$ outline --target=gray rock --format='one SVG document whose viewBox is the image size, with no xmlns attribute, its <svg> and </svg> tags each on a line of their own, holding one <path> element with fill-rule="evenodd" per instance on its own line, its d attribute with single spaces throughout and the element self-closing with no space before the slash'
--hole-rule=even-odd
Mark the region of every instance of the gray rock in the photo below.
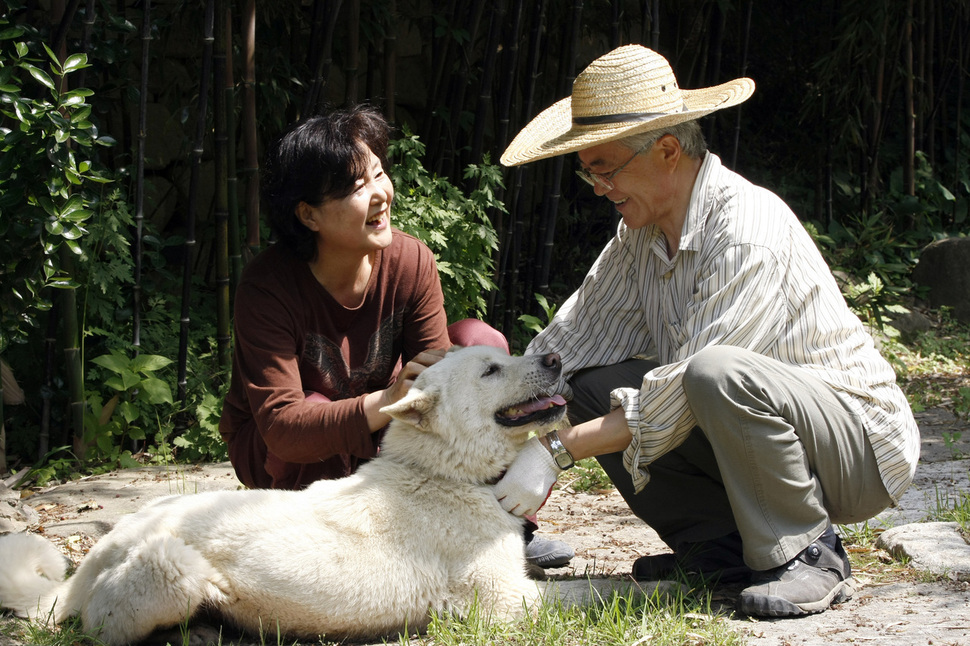
<svg viewBox="0 0 970 646">
<path fill-rule="evenodd" d="M 913 282 L 928 288 L 928 299 L 931 306 L 935 309 L 945 306 L 951 308 L 956 319 L 965 323 L 970 322 L 970 238 L 948 238 L 928 244 L 921 252 L 919 261 L 912 274 Z"/>
<path fill-rule="evenodd" d="M 928 331 L 933 329 L 933 321 L 928 317 L 917 311 L 911 311 L 897 317 L 888 324 L 898 330 L 903 340 L 906 341 L 913 339 L 918 333 Z"/>
<path fill-rule="evenodd" d="M 887 551 L 898 559 L 907 559 L 914 568 L 950 578 L 951 580 L 970 581 L 970 547 L 964 538 L 959 524 L 954 522 L 932 522 L 902 525 L 885 531 L 877 538 L 877 546 Z"/>
</svg>

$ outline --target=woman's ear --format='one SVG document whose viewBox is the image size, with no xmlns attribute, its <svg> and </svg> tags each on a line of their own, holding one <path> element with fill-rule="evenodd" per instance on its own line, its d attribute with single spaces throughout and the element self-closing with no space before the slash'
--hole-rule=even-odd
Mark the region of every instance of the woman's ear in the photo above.
<svg viewBox="0 0 970 646">
<path fill-rule="evenodd" d="M 300 201 L 296 207 L 295 213 L 299 222 L 312 231 L 318 231 L 318 226 L 315 217 L 314 207 L 312 207 L 304 201 Z"/>
</svg>

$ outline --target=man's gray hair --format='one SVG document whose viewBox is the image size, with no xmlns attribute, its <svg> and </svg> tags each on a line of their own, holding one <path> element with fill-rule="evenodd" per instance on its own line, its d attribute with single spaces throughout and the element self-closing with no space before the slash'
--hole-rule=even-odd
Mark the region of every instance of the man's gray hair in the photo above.
<svg viewBox="0 0 970 646">
<path fill-rule="evenodd" d="M 693 159 L 700 159 L 708 149 L 698 120 L 691 120 L 658 130 L 634 134 L 621 140 L 620 143 L 632 151 L 645 151 L 651 148 L 662 136 L 669 134 L 677 138 L 684 154 Z"/>
</svg>

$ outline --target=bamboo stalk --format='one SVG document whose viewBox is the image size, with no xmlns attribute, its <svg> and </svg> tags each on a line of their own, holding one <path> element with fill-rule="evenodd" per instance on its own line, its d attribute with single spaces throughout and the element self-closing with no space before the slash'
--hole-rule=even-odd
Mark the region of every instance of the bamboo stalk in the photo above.
<svg viewBox="0 0 970 646">
<path fill-rule="evenodd" d="M 86 402 L 84 396 L 84 374 L 80 341 L 80 333 L 76 295 L 76 288 L 67 288 L 60 294 L 62 302 L 62 322 L 64 338 L 64 350 L 65 370 L 69 399 L 69 423 L 72 430 L 72 442 L 77 459 L 83 462 L 86 456 L 86 447 L 84 435 L 84 411 Z M 71 276 L 75 276 L 74 254 L 65 244 L 59 248 L 62 268 Z"/>
<path fill-rule="evenodd" d="M 485 127 L 489 112 L 492 107 L 492 87 L 495 74 L 495 69 L 502 31 L 505 26 L 506 0 L 496 0 L 493 4 L 485 46 L 485 53 L 481 68 L 481 75 L 472 136 L 470 158 L 473 163 L 477 163 L 482 157 Z"/>
<path fill-rule="evenodd" d="M 702 85 L 713 85 L 720 82 L 721 66 L 723 55 L 724 34 L 727 27 L 727 13 L 721 9 L 720 5 L 712 3 L 711 8 L 711 22 L 715 37 L 704 39 L 712 49 L 710 71 Z M 714 142 L 718 120 L 716 115 L 708 120 L 708 142 Z"/>
<path fill-rule="evenodd" d="M 241 250 L 238 181 L 236 163 L 237 150 L 236 146 L 235 87 L 233 71 L 233 49 L 231 36 L 226 38 L 226 48 L 225 85 L 223 90 L 225 94 L 227 133 L 227 160 L 228 234 L 230 293 L 239 282 L 243 266 Z M 230 7 L 226 12 L 226 33 L 232 35 L 232 12 Z"/>
<path fill-rule="evenodd" d="M 147 122 L 147 106 L 151 33 L 151 0 L 144 0 L 143 5 L 141 41 L 142 39 L 142 51 L 140 73 L 139 112 L 137 140 L 135 189 L 135 239 L 132 250 L 134 263 L 133 306 L 133 332 L 132 346 L 136 356 L 140 351 L 141 316 L 142 238 L 143 234 L 144 210 L 145 159 Z"/>
<path fill-rule="evenodd" d="M 610 51 L 616 48 L 620 45 L 621 35 L 621 4 L 620 0 L 611 0 L 610 4 L 611 14 L 609 24 L 609 35 Z"/>
<path fill-rule="evenodd" d="M 520 300 L 523 298 L 522 279 L 520 268 L 525 227 L 524 215 L 527 211 L 532 212 L 526 206 L 531 195 L 525 186 L 534 186 L 536 182 L 526 180 L 532 173 L 532 165 L 521 165 L 514 168 L 512 181 L 513 191 L 510 199 L 509 226 L 508 235 L 511 243 L 502 246 L 508 248 L 508 252 L 504 254 L 504 273 L 508 278 L 507 287 L 500 290 L 507 295 L 502 328 L 508 334 L 514 327 Z M 530 119 L 534 109 L 537 82 L 542 49 L 547 0 L 540 0 L 532 5 L 532 29 L 529 41 L 529 52 L 526 63 L 526 83 L 522 104 L 521 121 L 526 122 Z M 521 309 L 529 308 L 532 302 L 531 298 L 525 297 L 526 306 Z"/>
<path fill-rule="evenodd" d="M 396 77 L 397 55 L 396 24 L 398 19 L 396 0 L 389 0 L 388 7 L 388 12 L 391 22 L 385 30 L 384 46 L 384 74 L 385 116 L 389 123 L 396 124 Z"/>
<path fill-rule="evenodd" d="M 498 99 L 496 107 L 497 117 L 497 128 L 495 138 L 495 147 L 492 157 L 493 163 L 498 160 L 509 138 L 510 117 L 513 96 L 516 85 L 515 71 L 518 65 L 520 32 L 522 23 L 523 0 L 514 0 L 511 10 L 511 15 L 502 50 L 502 71 Z M 508 262 L 507 245 L 501 244 L 493 278 L 496 288 L 488 294 L 488 313 L 493 325 L 497 324 L 496 305 L 497 299 L 502 292 L 502 284 Z M 503 213 L 489 213 L 490 218 L 496 231 L 498 241 L 506 241 L 506 220 Z M 504 202 L 506 198 L 506 191 L 504 187 L 499 190 L 498 198 Z M 502 331 L 510 331 L 510 327 Z"/>
<path fill-rule="evenodd" d="M 903 172 L 903 184 L 905 193 L 911 196 L 915 195 L 915 125 L 916 120 L 915 107 L 913 31 L 914 0 L 907 0 L 903 33 L 904 59 L 904 120 L 905 138 Z"/>
<path fill-rule="evenodd" d="M 38 442 L 38 449 L 37 458 L 41 459 L 48 453 L 50 445 L 50 415 L 52 407 L 52 399 L 54 391 L 54 359 L 56 350 L 60 303 L 56 302 L 52 308 L 47 322 L 44 346 L 44 386 L 41 390 L 41 396 L 42 404 Z M 62 446 L 66 443 L 63 432 L 57 436 L 59 440 L 56 444 Z"/>
<path fill-rule="evenodd" d="M 360 55 L 359 51 L 360 35 L 360 0 L 351 0 L 349 10 L 349 21 L 348 30 L 347 63 L 343 70 L 346 80 L 345 105 L 354 105 L 358 102 L 359 86 L 359 65 Z"/>
<path fill-rule="evenodd" d="M 934 117 L 935 105 L 936 69 L 934 55 L 936 44 L 936 15 L 935 10 L 936 0 L 927 0 L 926 7 L 925 25 L 927 33 L 925 39 L 924 64 L 926 71 L 925 76 L 926 80 L 925 119 L 924 125 L 926 141 L 926 149 L 928 150 L 931 167 L 936 167 L 936 123 Z"/>
<path fill-rule="evenodd" d="M 197 246 L 196 231 L 199 196 L 200 170 L 204 147 L 208 109 L 209 86 L 212 67 L 215 0 L 207 0 L 204 12 L 204 27 L 202 54 L 202 66 L 199 84 L 199 99 L 196 112 L 196 126 L 192 154 L 185 229 L 185 240 L 183 244 L 183 263 L 180 320 L 180 334 L 177 373 L 177 398 L 184 405 L 187 394 L 188 339 L 191 321 L 191 289 L 194 261 Z"/>
<path fill-rule="evenodd" d="M 554 245 L 556 223 L 562 180 L 562 172 L 566 156 L 560 155 L 554 158 L 547 188 L 547 198 L 543 212 L 543 221 L 540 231 L 542 242 L 537 278 L 537 292 L 548 295 L 549 289 L 548 280 L 551 268 L 552 249 Z M 566 96 L 569 92 L 576 75 L 576 62 L 578 58 L 583 4 L 582 0 L 574 0 L 571 16 L 572 20 L 569 29 L 568 47 L 563 47 L 566 56 L 564 68 L 567 72 L 559 92 L 559 96 Z"/>
<path fill-rule="evenodd" d="M 52 50 L 56 52 L 61 52 L 66 42 L 66 36 L 81 0 L 72 0 L 65 6 L 62 0 L 56 0 L 51 7 L 51 15 L 54 16 L 57 23 L 57 28 L 51 40 Z"/>
<path fill-rule="evenodd" d="M 448 139 L 445 143 L 442 159 L 442 174 L 460 176 L 461 169 L 465 166 L 458 144 L 458 134 L 461 130 L 461 120 L 463 109 L 466 103 L 465 97 L 469 87 L 468 81 L 472 74 L 470 62 L 473 55 L 473 48 L 478 39 L 478 33 L 485 6 L 484 2 L 473 3 L 473 10 L 466 13 L 468 38 L 467 45 L 458 45 L 461 53 L 458 73 L 451 76 L 449 86 L 450 90 L 447 105 L 451 106 Z"/>
<path fill-rule="evenodd" d="M 323 34 L 326 13 L 328 5 L 327 0 L 314 0 L 312 9 L 309 38 L 307 38 L 306 67 L 313 75 L 307 87 L 302 106 L 301 115 L 308 115 L 311 106 L 315 104 L 316 100 L 315 92 L 319 83 L 319 69 L 321 65 Z"/>
<path fill-rule="evenodd" d="M 79 460 L 84 460 L 84 438 L 83 417 L 85 401 L 84 397 L 83 368 L 81 357 L 80 340 L 81 336 L 78 324 L 77 298 L 76 287 L 68 286 L 58 292 L 57 296 L 61 303 L 62 310 L 59 319 L 63 326 L 63 333 L 67 388 L 69 396 L 69 424 Z M 51 6 L 51 16 L 59 26 L 53 42 L 53 49 L 61 65 L 67 58 L 65 39 L 67 27 L 77 9 L 79 2 L 73 0 L 66 8 L 63 0 L 56 0 Z M 74 254 L 67 245 L 61 245 L 58 249 L 61 270 L 73 279 L 76 274 L 75 259 Z M 62 76 L 59 82 L 58 93 L 67 92 L 67 79 Z"/>
<path fill-rule="evenodd" d="M 959 173 L 964 155 L 962 120 L 962 110 L 965 88 L 966 75 L 961 73 L 957 75 L 957 81 L 955 121 L 955 141 L 954 164 L 955 173 Z M 959 69 L 965 69 L 970 63 L 970 48 L 966 47 L 963 31 L 961 29 L 957 36 L 957 47 L 958 51 L 957 60 Z M 957 201 L 953 201 L 952 221 L 956 223 L 957 215 Z M 961 20 L 966 20 L 965 15 L 960 15 Z"/>
<path fill-rule="evenodd" d="M 215 199 L 214 215 L 215 225 L 216 287 L 217 317 L 217 359 L 219 368 L 224 370 L 229 368 L 231 336 L 228 242 L 228 178 L 226 106 L 223 93 L 217 91 L 213 93 L 214 133 Z M 213 45 L 213 88 L 223 87 L 226 74 L 226 47 L 225 12 L 223 0 L 215 0 L 215 14 L 219 19 L 215 20 L 215 41 Z"/>
<path fill-rule="evenodd" d="M 311 48 L 307 55 L 313 55 L 308 61 L 314 74 L 303 105 L 303 114 L 308 115 L 323 109 L 326 103 L 325 90 L 332 59 L 333 36 L 342 0 L 331 0 L 327 2 L 323 0 L 317 0 L 314 6 L 314 21 L 310 37 Z"/>
<path fill-rule="evenodd" d="M 246 179 L 246 194 L 245 199 L 246 211 L 247 245 L 250 258 L 259 252 L 260 244 L 259 213 L 259 173 L 256 117 L 255 68 L 255 46 L 256 0 L 246 0 L 245 13 L 245 28 L 243 32 L 244 67 L 243 102 L 243 121 L 245 166 L 242 172 Z"/>
<path fill-rule="evenodd" d="M 426 120 L 423 128 L 429 144 L 435 144 L 440 140 L 443 121 L 439 108 L 442 103 L 441 88 L 443 83 L 445 64 L 452 59 L 450 52 L 453 42 L 449 34 L 440 32 L 433 23 L 430 29 L 432 35 L 431 40 L 431 58 L 433 66 L 427 97 L 428 108 L 426 115 Z M 447 9 L 440 12 L 448 24 L 453 24 L 456 8 L 456 0 L 450 0 Z M 437 170 L 437 165 L 431 155 L 437 145 L 428 145 L 429 158 L 426 162 L 426 166 L 431 170 Z"/>
<path fill-rule="evenodd" d="M 740 76 L 744 78 L 747 74 L 748 58 L 752 15 L 753 13 L 753 0 L 748 0 L 746 7 L 744 27 L 744 31 L 742 37 L 742 42 L 741 65 Z M 734 138 L 730 164 L 730 168 L 737 170 L 737 159 L 740 143 L 741 122 L 742 106 L 738 106 L 735 111 L 735 119 Z"/>
<path fill-rule="evenodd" d="M 503 68 L 501 82 L 501 88 L 497 105 L 497 127 L 495 139 L 496 144 L 493 153 L 493 161 L 498 160 L 505 147 L 509 142 L 509 135 L 512 101 L 516 85 L 515 71 L 518 65 L 520 33 L 522 26 L 523 0 L 514 0 L 511 11 L 511 16 L 503 48 Z"/>
</svg>

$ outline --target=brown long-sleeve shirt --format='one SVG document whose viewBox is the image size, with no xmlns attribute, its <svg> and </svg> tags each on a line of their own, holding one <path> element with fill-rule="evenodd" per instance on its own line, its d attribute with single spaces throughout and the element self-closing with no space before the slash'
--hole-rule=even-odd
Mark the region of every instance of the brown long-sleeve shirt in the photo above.
<svg viewBox="0 0 970 646">
<path fill-rule="evenodd" d="M 317 479 L 342 477 L 354 472 L 360 460 L 376 456 L 379 436 L 369 429 L 363 409 L 363 396 L 391 385 L 401 365 L 425 349 L 449 347 L 441 286 L 432 252 L 418 240 L 395 229 L 392 243 L 378 254 L 364 300 L 358 308 L 344 308 L 316 281 L 307 263 L 296 260 L 278 245 L 259 254 L 246 268 L 236 294 L 234 318 L 235 338 L 232 378 L 222 414 L 220 432 L 229 445 L 229 454 L 240 480 L 250 487 L 300 488 Z M 311 392 L 323 394 L 331 402 L 309 402 L 305 395 Z"/>
</svg>

